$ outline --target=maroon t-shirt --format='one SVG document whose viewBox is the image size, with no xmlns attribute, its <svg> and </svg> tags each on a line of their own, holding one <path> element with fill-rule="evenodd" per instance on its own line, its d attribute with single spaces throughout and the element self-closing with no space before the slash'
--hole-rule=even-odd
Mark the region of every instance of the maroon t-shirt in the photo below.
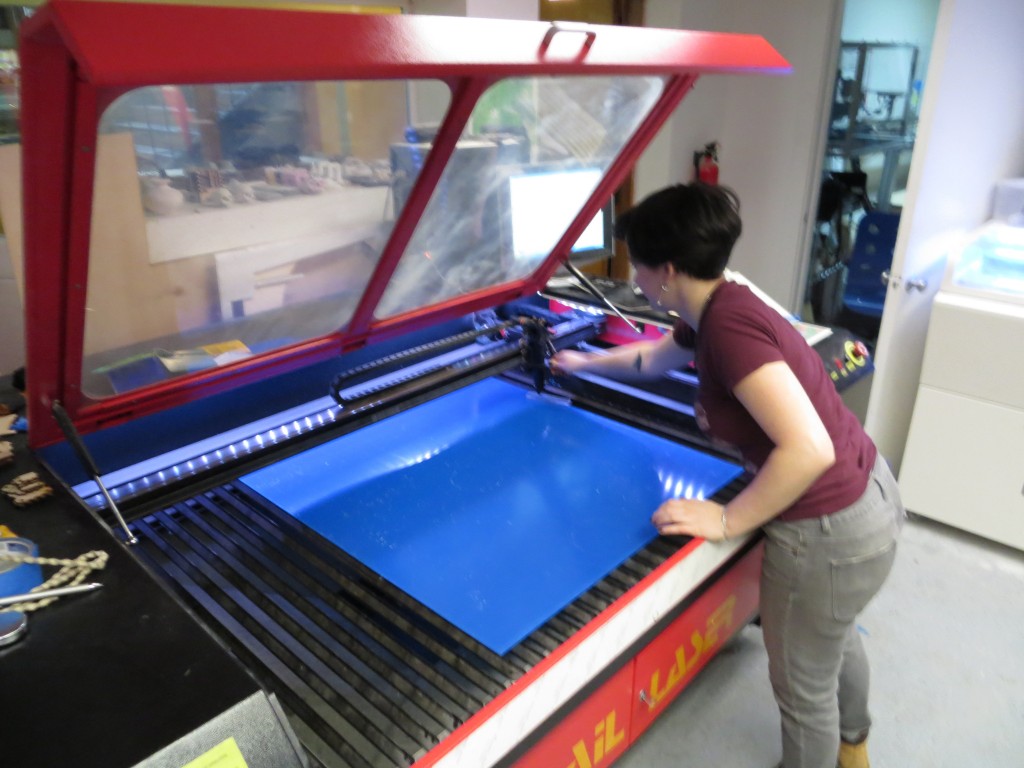
<svg viewBox="0 0 1024 768">
<path fill-rule="evenodd" d="M 765 364 L 778 361 L 786 362 L 806 392 L 832 440 L 836 462 L 791 506 L 778 516 L 783 520 L 797 520 L 827 515 L 849 506 L 862 495 L 876 457 L 876 448 L 852 412 L 845 407 L 820 358 L 787 320 L 761 300 L 745 285 L 724 281 L 714 292 L 702 315 L 698 334 L 680 320 L 675 326 L 674 339 L 681 346 L 694 349 L 699 381 L 697 407 L 700 425 L 714 440 L 736 447 L 752 469 L 760 468 L 774 447 L 773 443 L 732 392 L 738 383 Z"/>
</svg>

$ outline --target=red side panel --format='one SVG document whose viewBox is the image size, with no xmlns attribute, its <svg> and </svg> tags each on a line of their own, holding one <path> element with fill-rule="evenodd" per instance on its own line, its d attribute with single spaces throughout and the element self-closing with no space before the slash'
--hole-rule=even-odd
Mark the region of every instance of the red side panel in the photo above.
<svg viewBox="0 0 1024 768">
<path fill-rule="evenodd" d="M 568 716 L 521 759 L 514 763 L 514 768 L 591 768 L 608 765 L 625 753 L 631 741 L 630 718 L 632 710 L 632 664 L 627 664 Z"/>
<path fill-rule="evenodd" d="M 631 738 L 641 735 L 721 648 L 724 643 L 755 616 L 758 610 L 760 570 L 764 544 L 759 544 L 725 575 L 714 583 L 654 641 L 636 657 Z"/>
<path fill-rule="evenodd" d="M 25 275 L 27 378 L 31 397 L 28 404 L 30 424 L 49 421 L 49 406 L 64 390 L 64 360 L 67 295 L 67 223 L 71 216 L 71 173 L 73 142 L 75 80 L 73 62 L 68 51 L 46 23 L 48 14 L 43 8 L 25 26 L 26 30 L 40 28 L 39 34 L 23 36 L 19 48 L 22 94 L 46 94 L 45 98 L 21 98 Z"/>
<path fill-rule="evenodd" d="M 709 587 L 655 639 L 589 696 L 514 764 L 515 768 L 596 768 L 610 765 L 628 749 L 717 653 L 727 641 L 757 614 L 760 568 L 764 545 L 759 544 Z"/>
</svg>

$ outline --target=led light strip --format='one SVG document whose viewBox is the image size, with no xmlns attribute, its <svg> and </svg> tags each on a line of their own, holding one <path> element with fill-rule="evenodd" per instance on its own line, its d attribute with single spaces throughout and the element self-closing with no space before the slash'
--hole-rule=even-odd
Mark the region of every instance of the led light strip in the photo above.
<svg viewBox="0 0 1024 768">
<path fill-rule="evenodd" d="M 324 397 L 243 426 L 205 439 L 101 476 L 115 502 L 135 496 L 208 471 L 289 441 L 336 422 L 344 411 L 331 397 Z M 479 345 L 471 344 L 389 374 L 384 375 L 343 391 L 345 397 L 354 397 L 415 374 L 452 364 L 479 350 Z M 87 505 L 97 509 L 105 508 L 105 500 L 94 481 L 89 480 L 71 488 Z"/>
</svg>

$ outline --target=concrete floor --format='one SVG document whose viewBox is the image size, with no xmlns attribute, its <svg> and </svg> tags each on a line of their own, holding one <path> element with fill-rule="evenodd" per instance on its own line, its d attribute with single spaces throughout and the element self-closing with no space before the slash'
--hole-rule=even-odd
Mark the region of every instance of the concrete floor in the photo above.
<svg viewBox="0 0 1024 768">
<path fill-rule="evenodd" d="M 1024 768 L 1024 554 L 919 517 L 912 517 L 904 529 L 896 563 L 887 585 L 859 619 L 872 665 L 872 708 L 874 723 L 870 741 L 872 768 Z M 750 625 L 721 652 L 626 755 L 615 764 L 617 768 L 773 768 L 781 756 L 779 720 L 767 678 L 767 661 L 759 628 Z"/>
</svg>

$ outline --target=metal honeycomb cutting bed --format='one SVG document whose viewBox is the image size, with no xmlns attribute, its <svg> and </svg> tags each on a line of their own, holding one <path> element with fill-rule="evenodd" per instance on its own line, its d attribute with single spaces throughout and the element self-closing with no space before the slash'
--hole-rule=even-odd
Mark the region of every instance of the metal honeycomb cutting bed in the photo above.
<svg viewBox="0 0 1024 768">
<path fill-rule="evenodd" d="M 227 484 L 154 512 L 131 523 L 140 541 L 136 551 L 162 577 L 280 701 L 313 764 L 325 766 L 404 766 L 412 764 L 458 726 L 577 632 L 677 550 L 679 541 L 655 539 L 503 656 L 498 656 L 405 595 L 301 523 L 236 484 Z M 715 497 L 721 501 L 732 497 L 742 484 L 736 480 Z"/>
</svg>

